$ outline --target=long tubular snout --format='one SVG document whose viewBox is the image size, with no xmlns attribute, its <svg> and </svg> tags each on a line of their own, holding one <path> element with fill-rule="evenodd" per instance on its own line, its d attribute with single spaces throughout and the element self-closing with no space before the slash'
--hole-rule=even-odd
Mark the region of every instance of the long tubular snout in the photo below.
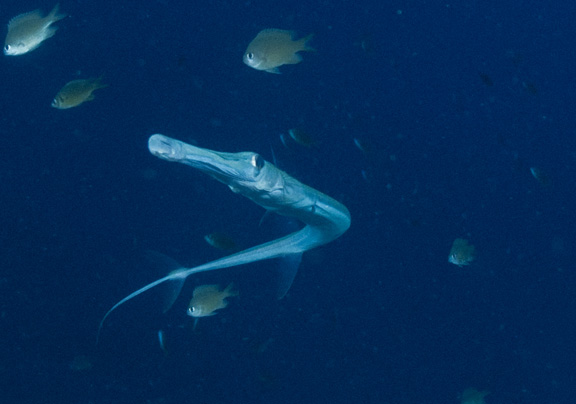
<svg viewBox="0 0 576 404">
<path fill-rule="evenodd" d="M 180 142 L 160 134 L 154 134 L 149 138 L 148 145 L 149 150 L 153 155 L 165 160 L 172 161 L 178 160 L 179 156 L 179 152 L 181 148 Z"/>
</svg>

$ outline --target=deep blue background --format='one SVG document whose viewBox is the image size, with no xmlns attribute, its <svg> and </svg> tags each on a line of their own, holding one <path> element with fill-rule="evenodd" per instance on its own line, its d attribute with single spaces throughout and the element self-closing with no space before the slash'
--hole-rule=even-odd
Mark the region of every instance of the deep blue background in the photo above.
<svg viewBox="0 0 576 404">
<path fill-rule="evenodd" d="M 538 1 L 462 2 L 404 1 L 179 1 L 115 2 L 64 1 L 60 8 L 71 16 L 59 22 L 58 34 L 28 55 L 1 58 L 0 131 L 0 393 L 14 403 L 293 403 L 297 402 L 458 403 L 460 392 L 469 387 L 491 391 L 487 403 L 572 403 L 576 389 L 574 227 L 576 160 L 574 21 L 576 8 L 571 1 L 551 6 Z M 172 312 L 162 316 L 154 291 L 122 307 L 109 318 L 98 348 L 94 345 L 98 322 L 115 301 L 164 274 L 142 259 L 146 249 L 158 250 L 191 267 L 221 256 L 201 238 L 214 230 L 226 231 L 246 247 L 274 238 L 283 230 L 273 223 L 258 226 L 263 210 L 191 168 L 158 160 L 147 152 L 147 137 L 157 132 L 220 151 L 257 151 L 270 160 L 273 147 L 279 165 L 297 178 L 343 202 L 352 211 L 353 227 L 337 241 L 306 254 L 289 296 L 278 302 L 273 295 L 273 261 L 192 277 Z M 283 75 L 267 74 L 242 65 L 242 51 L 262 28 L 294 29 L 303 35 L 314 32 L 315 53 L 304 54 L 302 64 L 282 67 Z M 241 295 L 216 317 L 201 320 L 195 332 L 184 308 L 195 284 L 236 282 Z M 50 107 L 51 99 L 68 80 L 101 75 L 110 87 L 96 91 L 96 100 L 65 112 Z M 446 262 L 451 243 L 457 237 L 468 238 L 478 249 L 478 260 L 462 269 Z M 294 127 L 304 127 L 319 141 L 316 148 L 282 147 L 278 135 Z M 47 12 L 54 4 L 25 1 L 0 6 L 1 20 L 40 7 Z M 69 367 L 77 355 L 87 355 L 94 367 L 77 372 Z M 538 167 L 551 179 L 545 187 L 532 177 L 529 167 Z M 161 352 L 156 335 L 161 328 L 166 333 L 167 353 Z M 353 137 L 370 146 L 365 154 L 353 146 Z"/>
</svg>

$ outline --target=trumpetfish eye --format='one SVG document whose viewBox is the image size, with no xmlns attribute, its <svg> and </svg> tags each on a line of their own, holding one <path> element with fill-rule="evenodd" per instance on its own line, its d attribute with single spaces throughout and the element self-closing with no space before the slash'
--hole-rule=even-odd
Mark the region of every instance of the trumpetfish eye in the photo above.
<svg viewBox="0 0 576 404">
<path fill-rule="evenodd" d="M 260 170 L 264 167 L 265 161 L 259 154 L 254 154 L 251 159 L 251 165 L 257 169 Z"/>
</svg>

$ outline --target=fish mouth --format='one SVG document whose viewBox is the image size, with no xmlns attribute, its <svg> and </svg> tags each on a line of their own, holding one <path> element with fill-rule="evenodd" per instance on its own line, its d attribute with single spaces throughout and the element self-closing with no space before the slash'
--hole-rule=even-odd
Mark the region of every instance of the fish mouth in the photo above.
<svg viewBox="0 0 576 404">
<path fill-rule="evenodd" d="M 3 48 L 3 53 L 8 56 L 17 56 L 26 53 L 27 51 L 25 47 L 18 46 L 14 46 L 7 44 L 5 44 Z"/>
<path fill-rule="evenodd" d="M 197 169 L 211 176 L 226 185 L 233 186 L 240 182 L 248 182 L 253 181 L 253 169 L 247 159 L 247 155 L 254 155 L 248 152 L 240 153 L 230 153 L 218 152 L 193 146 L 160 134 L 155 134 L 150 137 L 148 142 L 149 150 L 153 155 L 164 160 L 185 164 Z"/>
<path fill-rule="evenodd" d="M 199 148 L 168 137 L 160 134 L 155 134 L 150 137 L 148 143 L 149 151 L 155 156 L 168 161 L 179 162 L 201 170 L 209 174 L 221 174 L 226 173 L 229 175 L 237 175 L 233 170 L 229 170 L 227 164 L 223 160 L 219 153 L 206 149 Z"/>
<path fill-rule="evenodd" d="M 171 139 L 164 136 L 160 134 L 155 134 L 150 137 L 148 143 L 149 151 L 154 155 L 158 157 L 163 159 L 167 159 L 175 154 L 175 148 L 176 144 Z"/>
<path fill-rule="evenodd" d="M 205 171 L 209 171 L 210 167 L 216 164 L 212 161 L 217 157 L 216 153 L 208 150 L 199 148 L 168 137 L 160 134 L 155 134 L 150 137 L 148 142 L 149 150 L 153 155 L 167 161 L 183 163 Z"/>
</svg>

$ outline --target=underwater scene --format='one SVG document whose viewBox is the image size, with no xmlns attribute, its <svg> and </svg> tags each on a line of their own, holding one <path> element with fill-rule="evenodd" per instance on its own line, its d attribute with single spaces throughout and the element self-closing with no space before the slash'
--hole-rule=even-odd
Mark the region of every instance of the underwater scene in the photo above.
<svg viewBox="0 0 576 404">
<path fill-rule="evenodd" d="M 349 1 L 228 0 L 112 2 L 24 0 L 3 2 L 0 8 L 4 39 L 2 59 L 0 193 L 0 401 L 13 404 L 356 403 L 393 404 L 571 404 L 576 393 L 576 272 L 575 263 L 576 104 L 575 3 L 519 2 Z"/>
</svg>

